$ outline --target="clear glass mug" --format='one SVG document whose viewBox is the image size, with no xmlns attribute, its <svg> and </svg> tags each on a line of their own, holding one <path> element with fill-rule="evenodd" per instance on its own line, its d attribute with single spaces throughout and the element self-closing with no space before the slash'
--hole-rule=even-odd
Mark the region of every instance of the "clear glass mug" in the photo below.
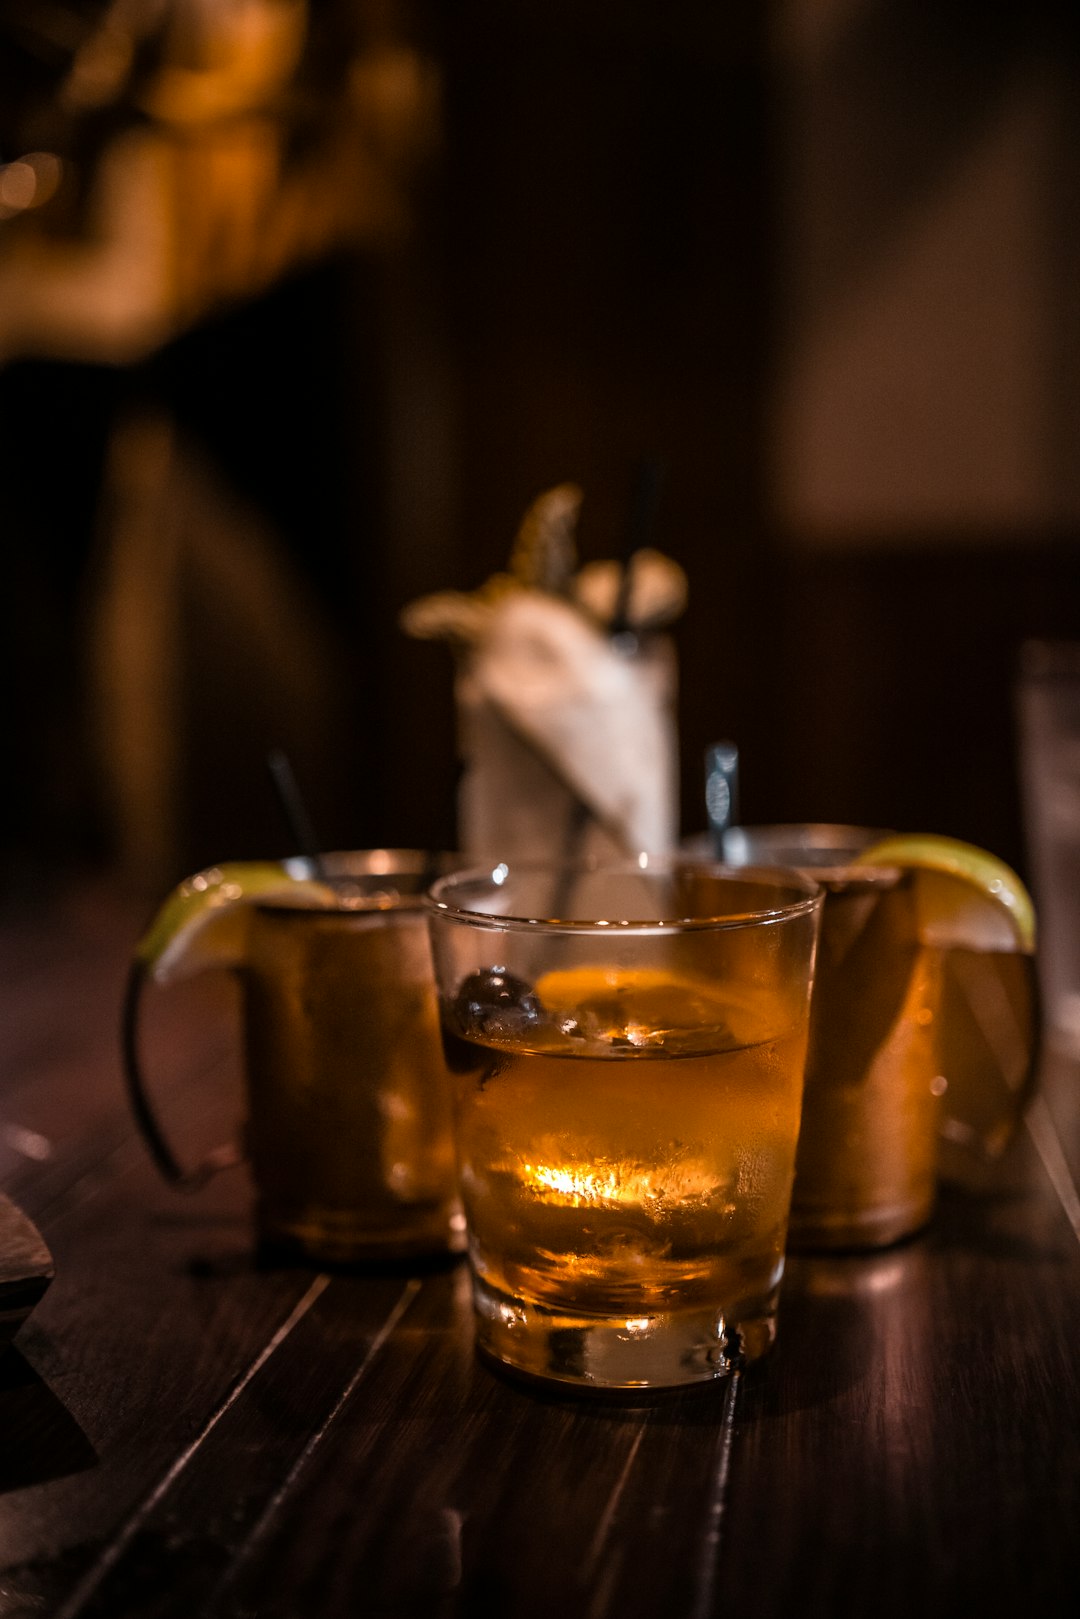
<svg viewBox="0 0 1080 1619">
<path fill-rule="evenodd" d="M 804 1103 L 789 1232 L 791 1249 L 877 1248 L 912 1235 L 931 1219 L 942 1174 L 964 1180 L 998 1157 L 1015 1130 L 1034 1087 L 1035 1007 L 1030 956 L 994 957 L 991 995 L 977 955 L 963 950 L 931 947 L 918 942 L 912 879 L 896 869 L 851 866 L 853 856 L 888 834 L 880 830 L 831 824 L 730 827 L 723 833 L 723 858 L 734 867 L 749 861 L 798 866 L 826 889 L 813 1000 Z"/>
<path fill-rule="evenodd" d="M 255 1186 L 257 1232 L 262 1250 L 332 1264 L 463 1250 L 464 1230 L 454 1159 L 450 1082 L 442 1055 L 423 895 L 433 874 L 429 857 L 418 851 L 376 850 L 327 855 L 324 864 L 338 903 L 319 906 L 253 900 L 245 959 L 240 968 L 246 1109 L 242 1146 L 220 1147 L 192 1169 L 182 1167 L 161 1129 L 144 1078 L 138 1035 L 146 979 L 136 963 L 131 970 L 123 1022 L 124 1070 L 136 1119 L 159 1170 L 178 1189 L 196 1190 L 217 1170 L 247 1157 Z"/>
<path fill-rule="evenodd" d="M 522 864 L 451 875 L 432 886 L 429 917 L 445 1047 L 456 1082 L 456 1126 L 479 1348 L 489 1359 L 520 1374 L 586 1389 L 665 1387 L 714 1379 L 764 1351 L 774 1338 L 800 1110 L 821 889 L 799 873 L 722 872 L 714 866 L 642 858 L 638 862 L 593 868 Z"/>
</svg>

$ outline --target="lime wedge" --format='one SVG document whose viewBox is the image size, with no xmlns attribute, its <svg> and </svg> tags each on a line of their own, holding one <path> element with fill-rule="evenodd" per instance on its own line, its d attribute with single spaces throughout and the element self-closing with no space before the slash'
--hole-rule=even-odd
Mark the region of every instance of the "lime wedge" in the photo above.
<svg viewBox="0 0 1080 1619">
<path fill-rule="evenodd" d="M 862 866 L 894 866 L 915 873 L 917 911 L 922 942 L 943 947 L 958 947 L 976 950 L 1017 950 L 1029 955 L 1034 953 L 1036 932 L 1034 909 L 1030 895 L 1018 875 L 1002 860 L 977 846 L 943 836 L 925 834 L 899 834 L 888 837 L 858 852 L 851 864 Z"/>
<path fill-rule="evenodd" d="M 920 945 L 942 952 L 942 984 L 937 1043 L 944 1087 L 938 1165 L 947 1179 L 968 1181 L 973 1164 L 994 1162 L 1015 1133 L 1037 1082 L 1041 1019 L 1035 960 L 1036 920 L 1031 897 L 1018 875 L 998 857 L 976 846 L 940 835 L 892 835 L 859 852 L 851 865 L 901 868 L 913 885 L 915 925 Z"/>
<path fill-rule="evenodd" d="M 301 862 L 279 862 L 225 862 L 190 876 L 180 883 L 166 899 L 136 947 L 135 958 L 158 985 L 174 982 L 212 967 L 234 967 L 244 962 L 252 902 L 266 900 L 297 906 L 329 906 L 335 902 L 332 888 L 304 874 Z"/>
</svg>

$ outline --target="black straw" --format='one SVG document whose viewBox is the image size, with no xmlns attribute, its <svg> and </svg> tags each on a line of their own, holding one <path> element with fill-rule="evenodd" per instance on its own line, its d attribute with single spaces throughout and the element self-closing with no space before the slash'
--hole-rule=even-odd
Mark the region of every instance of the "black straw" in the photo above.
<svg viewBox="0 0 1080 1619">
<path fill-rule="evenodd" d="M 314 827 L 299 789 L 288 757 L 281 749 L 274 749 L 268 753 L 266 763 L 286 823 L 295 846 L 310 863 L 316 876 L 323 881 L 327 879 L 324 859 L 320 843 L 315 834 Z"/>
</svg>

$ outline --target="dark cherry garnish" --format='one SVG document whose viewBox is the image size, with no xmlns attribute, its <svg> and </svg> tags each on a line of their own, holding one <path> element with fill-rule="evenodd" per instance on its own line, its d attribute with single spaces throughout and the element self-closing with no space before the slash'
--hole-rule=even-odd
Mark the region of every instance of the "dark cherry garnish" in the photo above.
<svg viewBox="0 0 1080 1619">
<path fill-rule="evenodd" d="M 462 981 L 452 1003 L 453 1020 L 460 1034 L 510 1038 L 539 1022 L 544 1015 L 542 1005 L 530 985 L 502 967 L 493 966 L 475 971 Z"/>
</svg>

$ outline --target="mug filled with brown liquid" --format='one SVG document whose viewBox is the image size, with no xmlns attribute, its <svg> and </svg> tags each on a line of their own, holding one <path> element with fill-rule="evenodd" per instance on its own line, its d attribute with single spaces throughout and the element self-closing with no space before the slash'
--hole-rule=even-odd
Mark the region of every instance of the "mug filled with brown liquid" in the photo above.
<svg viewBox="0 0 1080 1619">
<path fill-rule="evenodd" d="M 860 827 L 805 824 L 727 828 L 722 844 L 725 861 L 796 865 L 815 877 L 825 890 L 789 1238 L 793 1249 L 876 1248 L 914 1234 L 930 1221 L 942 1176 L 965 1180 L 999 1157 L 1017 1128 L 1035 1084 L 1039 1028 L 1033 937 L 1025 908 L 1027 897 L 1014 873 L 984 851 L 940 837 L 902 838 Z M 893 855 L 876 863 L 876 849 Z"/>
<path fill-rule="evenodd" d="M 330 1264 L 460 1251 L 464 1245 L 464 1223 L 457 1190 L 449 1078 L 442 1055 L 423 894 L 435 871 L 420 852 L 377 850 L 326 856 L 318 880 L 305 861 L 212 868 L 184 883 L 143 939 L 131 971 L 124 1018 L 125 1069 L 134 1112 L 156 1163 L 172 1184 L 194 1190 L 218 1169 L 246 1157 L 254 1180 L 257 1232 L 263 1250 Z M 177 970 L 177 938 L 185 974 L 211 966 L 230 966 L 239 975 L 246 1107 L 242 1146 L 221 1147 L 192 1169 L 183 1169 L 166 1140 L 148 1096 L 139 1049 L 140 1014 L 148 983 L 167 983 Z"/>
</svg>

